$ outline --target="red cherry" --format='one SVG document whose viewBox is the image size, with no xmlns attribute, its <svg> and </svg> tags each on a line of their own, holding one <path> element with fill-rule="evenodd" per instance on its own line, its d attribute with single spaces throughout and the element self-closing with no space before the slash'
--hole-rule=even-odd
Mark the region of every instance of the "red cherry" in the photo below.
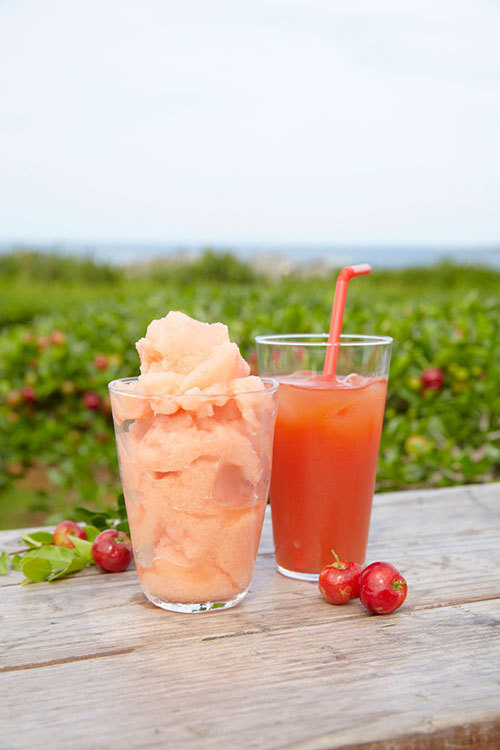
<svg viewBox="0 0 500 750">
<path fill-rule="evenodd" d="M 63 331 L 59 330 L 54 330 L 56 331 L 53 331 L 50 337 L 51 343 L 55 345 L 59 345 L 60 346 L 65 344 L 66 342 L 66 335 Z"/>
<path fill-rule="evenodd" d="M 407 584 L 405 580 L 394 566 L 385 562 L 374 562 L 365 568 L 361 574 L 359 581 L 359 596 L 363 605 L 372 612 L 376 614 L 388 614 L 399 608 L 405 600 L 407 593 Z"/>
<path fill-rule="evenodd" d="M 443 387 L 444 381 L 444 375 L 441 369 L 437 368 L 430 368 L 423 371 L 421 377 L 422 386 L 424 390 L 439 390 Z"/>
<path fill-rule="evenodd" d="M 94 392 L 89 391 L 89 392 L 84 393 L 82 398 L 85 405 L 88 409 L 94 411 L 99 409 L 100 401 L 98 394 Z"/>
<path fill-rule="evenodd" d="M 21 388 L 21 394 L 24 401 L 28 403 L 35 402 L 36 400 L 36 394 L 34 388 L 30 386 L 25 386 Z"/>
<path fill-rule="evenodd" d="M 68 538 L 68 534 L 82 539 L 87 539 L 86 533 L 79 525 L 72 521 L 66 520 L 57 525 L 57 526 L 53 533 L 53 541 L 55 545 L 69 548 L 73 548 L 74 546 L 73 542 Z"/>
<path fill-rule="evenodd" d="M 335 552 L 333 552 L 335 559 L 333 563 L 324 567 L 321 572 L 319 577 L 318 584 L 320 592 L 327 602 L 339 605 L 344 604 L 353 599 L 358 597 L 358 584 L 362 568 L 358 563 L 350 561 L 346 562 L 340 561 Z"/>
<path fill-rule="evenodd" d="M 108 529 L 99 533 L 95 539 L 92 546 L 92 556 L 97 566 L 104 572 L 121 572 L 126 570 L 133 556 L 130 538 L 123 531 L 119 531 L 115 529 Z"/>
<path fill-rule="evenodd" d="M 95 366 L 98 370 L 103 371 L 107 369 L 109 363 L 107 357 L 103 355 L 96 355 L 93 360 Z"/>
</svg>

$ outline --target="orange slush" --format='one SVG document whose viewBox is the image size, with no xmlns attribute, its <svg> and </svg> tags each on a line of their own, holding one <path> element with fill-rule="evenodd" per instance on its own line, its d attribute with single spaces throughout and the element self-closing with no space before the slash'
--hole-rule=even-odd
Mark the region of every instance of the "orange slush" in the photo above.
<svg viewBox="0 0 500 750">
<path fill-rule="evenodd" d="M 325 565 L 333 561 L 332 548 L 340 559 L 364 563 L 370 519 L 387 385 L 387 379 L 351 375 L 345 378 L 330 378 L 319 375 L 313 376 L 294 380 L 293 376 L 281 378 L 279 390 L 279 406 L 275 432 L 271 486 L 270 492 L 276 560 L 278 566 L 284 570 L 307 574 L 318 574 Z"/>
</svg>

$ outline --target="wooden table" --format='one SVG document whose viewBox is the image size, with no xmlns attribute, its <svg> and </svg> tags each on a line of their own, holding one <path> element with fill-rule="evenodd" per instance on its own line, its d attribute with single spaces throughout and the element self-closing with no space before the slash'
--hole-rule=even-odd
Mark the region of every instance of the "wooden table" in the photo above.
<svg viewBox="0 0 500 750">
<path fill-rule="evenodd" d="M 384 558 L 399 567 L 409 582 L 408 600 L 398 612 L 387 616 L 370 616 L 358 601 L 337 608 L 322 601 L 315 584 L 286 579 L 274 571 L 270 518 L 266 519 L 254 580 L 248 597 L 233 610 L 188 615 L 165 612 L 147 603 L 141 593 L 135 570 L 120 574 L 101 575 L 90 569 L 58 583 L 21 586 L 18 572 L 0 579 L 0 745 L 1 749 L 36 748 L 290 748 L 301 750 L 344 747 L 383 748 L 500 748 L 500 484 L 385 494 L 375 497 L 368 561 Z M 3 549 L 18 549 L 20 531 L 0 533 Z"/>
</svg>

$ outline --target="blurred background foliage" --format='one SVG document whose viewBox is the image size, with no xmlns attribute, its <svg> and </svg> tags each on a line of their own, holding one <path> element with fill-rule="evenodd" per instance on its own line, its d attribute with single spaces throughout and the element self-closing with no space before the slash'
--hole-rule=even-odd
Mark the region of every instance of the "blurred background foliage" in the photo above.
<svg viewBox="0 0 500 750">
<path fill-rule="evenodd" d="M 115 501 L 119 482 L 107 387 L 109 380 L 138 373 L 138 358 L 134 344 L 152 320 L 175 308 L 204 321 L 224 321 L 246 357 L 255 368 L 254 335 L 272 332 L 322 332 L 328 328 L 336 272 L 312 278 L 299 271 L 280 279 L 269 278 L 230 254 L 209 250 L 194 260 L 180 258 L 123 268 L 97 263 L 90 259 L 19 250 L 0 257 L 0 523 L 5 528 L 62 520 L 68 508 L 82 501 L 98 507 Z M 394 339 L 389 391 L 377 479 L 377 491 L 492 481 L 500 477 L 500 271 L 443 263 L 429 268 L 377 271 L 351 285 L 346 309 L 344 332 L 393 335 Z M 443 377 L 443 387 L 426 389 L 421 375 L 427 368 L 439 368 Z"/>
</svg>

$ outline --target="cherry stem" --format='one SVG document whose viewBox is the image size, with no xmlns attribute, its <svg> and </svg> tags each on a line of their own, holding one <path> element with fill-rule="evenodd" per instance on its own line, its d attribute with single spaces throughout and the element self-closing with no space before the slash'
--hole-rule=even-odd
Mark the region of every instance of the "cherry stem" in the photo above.
<svg viewBox="0 0 500 750">
<path fill-rule="evenodd" d="M 331 551 L 335 559 L 334 563 L 331 564 L 332 567 L 336 567 L 338 569 L 342 570 L 346 568 L 346 565 L 342 562 L 340 560 L 335 550 L 331 549 Z"/>
</svg>

